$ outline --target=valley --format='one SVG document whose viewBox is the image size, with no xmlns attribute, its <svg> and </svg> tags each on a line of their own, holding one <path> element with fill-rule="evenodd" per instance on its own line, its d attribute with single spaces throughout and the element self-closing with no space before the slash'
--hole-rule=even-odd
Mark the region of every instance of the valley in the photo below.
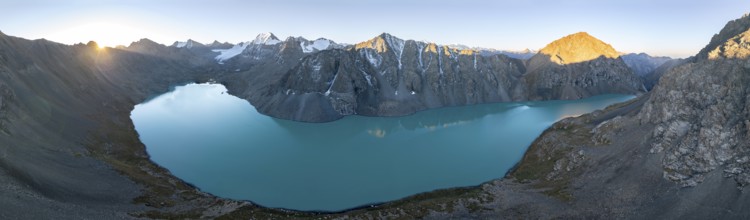
<svg viewBox="0 0 750 220">
<path fill-rule="evenodd" d="M 747 15 L 729 22 L 696 56 L 680 60 L 626 59 L 610 45 L 582 31 L 554 41 L 526 60 L 492 52 L 446 46 L 421 41 L 403 40 L 386 33 L 350 46 L 322 38 L 311 41 L 301 37 L 278 38 L 270 32 L 240 44 L 219 43 L 203 44 L 190 40 L 166 46 L 145 38 L 124 47 L 99 47 L 97 43 L 66 45 L 42 39 L 29 40 L 0 33 L 0 189 L 0 218 L 46 219 L 52 216 L 75 219 L 170 218 L 296 218 L 341 219 L 419 218 L 440 219 L 471 218 L 626 218 L 644 219 L 705 218 L 748 219 L 750 199 L 745 189 L 750 180 L 749 161 L 750 125 L 748 38 L 750 19 Z M 377 117 L 416 116 L 454 106 L 557 100 L 576 100 L 608 94 L 636 95 L 635 99 L 586 114 L 557 121 L 539 135 L 507 175 L 472 186 L 435 190 L 380 204 L 333 212 L 308 212 L 263 207 L 252 202 L 216 197 L 176 177 L 169 169 L 155 164 L 130 116 L 137 105 L 184 84 L 209 82 L 222 84 L 230 94 L 246 101 L 262 115 L 295 122 L 342 123 L 353 117 Z"/>
</svg>

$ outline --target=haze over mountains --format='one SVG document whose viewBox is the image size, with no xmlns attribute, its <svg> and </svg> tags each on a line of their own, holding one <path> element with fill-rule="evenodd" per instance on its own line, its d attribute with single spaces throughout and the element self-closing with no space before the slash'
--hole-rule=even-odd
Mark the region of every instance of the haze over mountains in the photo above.
<svg viewBox="0 0 750 220">
<path fill-rule="evenodd" d="M 652 71 L 660 77 L 648 93 L 642 80 L 614 48 L 585 33 L 574 34 L 549 44 L 528 60 L 398 38 L 385 33 L 355 45 L 341 45 L 327 39 L 309 40 L 292 37 L 282 40 L 269 33 L 238 45 L 215 43 L 204 45 L 193 41 L 179 42 L 169 47 L 144 39 L 122 48 L 99 49 L 95 43 L 68 46 L 44 40 L 29 40 L 0 34 L 0 186 L 2 216 L 13 219 L 58 217 L 104 219 L 141 217 L 160 218 L 211 218 L 219 216 L 250 218 L 314 217 L 387 218 L 490 218 L 501 216 L 512 218 L 750 218 L 750 198 L 745 189 L 750 182 L 750 86 L 747 35 L 750 31 L 750 16 L 729 22 L 694 58 L 666 62 Z M 178 84 L 210 81 L 224 84 L 232 94 L 247 100 L 265 115 L 304 121 L 328 121 L 354 114 L 378 116 L 401 115 L 436 107 L 506 101 L 574 99 L 607 93 L 637 94 L 639 98 L 607 109 L 556 123 L 534 142 L 518 166 L 509 176 L 471 188 L 442 190 L 382 205 L 339 213 L 320 214 L 268 209 L 245 202 L 218 198 L 201 192 L 150 161 L 128 115 L 135 105 Z"/>
</svg>

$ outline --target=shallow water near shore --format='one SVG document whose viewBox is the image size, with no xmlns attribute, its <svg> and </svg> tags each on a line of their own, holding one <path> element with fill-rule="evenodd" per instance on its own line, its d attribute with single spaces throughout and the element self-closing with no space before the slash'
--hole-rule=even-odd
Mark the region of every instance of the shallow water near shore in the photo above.
<svg viewBox="0 0 750 220">
<path fill-rule="evenodd" d="M 634 98 L 630 95 L 602 95 L 581 100 L 484 104 L 428 110 L 401 117 L 374 117 L 350 116 L 330 123 L 306 123 L 277 119 L 260 114 L 247 101 L 227 94 L 224 86 L 217 84 L 188 84 L 137 105 L 130 115 L 152 161 L 172 171 L 174 175 L 211 194 L 232 199 L 249 200 L 264 206 L 309 211 L 337 211 L 374 203 L 385 202 L 436 189 L 476 185 L 489 180 L 501 177 L 518 162 L 531 142 L 553 123 L 563 118 L 583 114 Z"/>
</svg>

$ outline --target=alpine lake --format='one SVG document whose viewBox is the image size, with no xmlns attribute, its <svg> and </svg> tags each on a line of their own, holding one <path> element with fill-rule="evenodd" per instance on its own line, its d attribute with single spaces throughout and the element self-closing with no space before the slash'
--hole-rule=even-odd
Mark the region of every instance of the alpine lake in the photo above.
<svg viewBox="0 0 750 220">
<path fill-rule="evenodd" d="M 167 169 L 174 175 L 204 191 L 220 197 L 251 201 L 262 206 L 307 211 L 339 211 L 366 205 L 390 201 L 416 194 L 444 188 L 471 186 L 502 177 L 519 161 L 530 144 L 547 128 L 560 119 L 580 115 L 634 98 L 632 95 L 603 95 L 580 100 L 500 103 L 432 109 L 401 117 L 378 117 L 348 116 L 334 122 L 322 123 L 306 123 L 273 118 L 259 113 L 247 101 L 228 94 L 225 87 L 219 84 L 187 84 L 137 105 L 130 115 L 152 161 Z"/>
</svg>

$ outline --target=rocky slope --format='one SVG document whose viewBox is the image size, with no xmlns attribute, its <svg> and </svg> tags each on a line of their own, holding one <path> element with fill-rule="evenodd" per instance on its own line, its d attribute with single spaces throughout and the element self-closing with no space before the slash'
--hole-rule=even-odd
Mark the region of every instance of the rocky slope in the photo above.
<svg viewBox="0 0 750 220">
<path fill-rule="evenodd" d="M 177 61 L 167 58 L 115 49 L 101 49 L 94 43 L 69 46 L 43 40 L 31 41 L 0 34 L 0 193 L 1 219 L 83 218 L 106 219 L 129 218 L 128 212 L 141 212 L 147 210 L 143 202 L 135 202 L 141 196 L 155 193 L 153 186 L 160 185 L 168 189 L 160 192 L 173 195 L 181 200 L 174 190 L 188 186 L 169 176 L 167 172 L 150 162 L 138 139 L 128 115 L 133 106 L 151 95 L 167 91 L 169 86 L 200 79 L 205 70 L 193 68 L 189 61 Z"/>
<path fill-rule="evenodd" d="M 542 100 L 565 99 L 578 99 L 599 94 L 612 93 L 635 94 L 646 92 L 641 79 L 634 74 L 629 69 L 614 48 L 584 32 L 581 32 L 564 37 L 549 44 L 527 62 L 527 71 L 524 76 L 522 86 L 515 95 L 516 99 Z"/>
<path fill-rule="evenodd" d="M 651 152 L 666 154 L 663 163 L 666 177 L 687 186 L 694 186 L 704 180 L 707 174 L 717 170 L 723 171 L 725 176 L 734 178 L 741 187 L 750 183 L 750 175 L 747 164 L 750 159 L 748 140 L 750 136 L 750 75 L 750 62 L 747 58 L 750 50 L 750 44 L 745 43 L 750 32 L 750 17 L 746 16 L 728 23 L 724 30 L 713 38 L 710 44 L 705 48 L 690 62 L 675 68 L 664 75 L 653 91 L 652 99 L 645 106 L 639 117 L 642 123 L 651 123 L 657 125 L 652 134 L 655 140 L 651 145 Z"/>
</svg>

